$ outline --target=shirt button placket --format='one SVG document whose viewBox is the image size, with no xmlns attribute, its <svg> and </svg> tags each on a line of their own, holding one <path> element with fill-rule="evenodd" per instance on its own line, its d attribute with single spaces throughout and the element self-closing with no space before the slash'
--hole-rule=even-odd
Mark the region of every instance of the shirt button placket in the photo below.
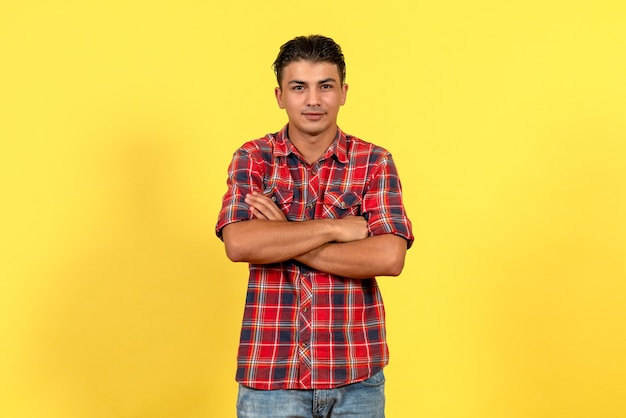
<svg viewBox="0 0 626 418">
<path fill-rule="evenodd" d="M 306 205 L 306 213 L 307 219 L 314 219 L 315 215 L 315 202 L 312 202 Z"/>
<path fill-rule="evenodd" d="M 299 344 L 300 382 L 306 387 L 310 386 L 311 378 L 311 353 L 310 353 L 312 310 L 312 292 L 311 281 L 307 274 L 302 274 L 300 278 L 301 287 L 300 288 L 301 295 L 300 296 L 299 323 Z"/>
</svg>

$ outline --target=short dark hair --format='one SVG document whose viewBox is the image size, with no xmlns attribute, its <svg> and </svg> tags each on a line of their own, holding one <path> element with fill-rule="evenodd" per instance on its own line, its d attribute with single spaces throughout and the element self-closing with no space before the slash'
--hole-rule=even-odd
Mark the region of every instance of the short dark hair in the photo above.
<svg viewBox="0 0 626 418">
<path fill-rule="evenodd" d="M 279 53 L 273 64 L 273 68 L 280 88 L 283 69 L 290 63 L 303 60 L 315 63 L 322 62 L 328 62 L 336 65 L 339 73 L 341 85 L 344 84 L 346 73 L 344 57 L 341 48 L 333 39 L 320 35 L 310 35 L 308 36 L 299 36 L 287 42 L 281 46 Z"/>
</svg>

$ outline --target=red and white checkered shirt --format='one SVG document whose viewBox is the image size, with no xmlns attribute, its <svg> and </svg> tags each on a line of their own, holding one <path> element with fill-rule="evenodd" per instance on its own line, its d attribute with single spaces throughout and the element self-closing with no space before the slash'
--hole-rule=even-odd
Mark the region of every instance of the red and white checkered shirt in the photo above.
<svg viewBox="0 0 626 418">
<path fill-rule="evenodd" d="M 364 380 L 381 370 L 388 362 L 383 300 L 375 279 L 350 279 L 317 271 L 293 260 L 272 264 L 249 264 L 250 273 L 239 347 L 236 380 L 246 386 L 262 390 L 285 389 L 329 389 Z M 253 219 L 249 207 L 244 201 L 245 195 L 253 191 L 261 191 L 272 198 L 285 214 L 288 220 L 294 222 L 322 218 L 340 218 L 351 215 L 361 215 L 367 220 L 370 235 L 393 234 L 406 238 L 408 247 L 413 241 L 411 226 L 402 202 L 400 181 L 390 153 L 379 147 L 338 131 L 335 141 L 316 163 L 308 166 L 288 138 L 286 125 L 281 131 L 247 143 L 237 150 L 229 167 L 228 185 L 215 231 L 221 239 L 221 229 L 230 223 Z"/>
</svg>

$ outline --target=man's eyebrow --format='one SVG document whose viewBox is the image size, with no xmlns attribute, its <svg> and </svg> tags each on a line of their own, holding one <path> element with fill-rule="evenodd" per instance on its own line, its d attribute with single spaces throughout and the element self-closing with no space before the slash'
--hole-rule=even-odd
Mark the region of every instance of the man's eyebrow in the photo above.
<svg viewBox="0 0 626 418">
<path fill-rule="evenodd" d="M 337 83 L 337 82 L 334 78 L 330 77 L 319 81 L 317 84 L 324 84 L 334 82 L 332 83 Z M 291 80 L 287 83 L 290 84 L 305 85 L 309 84 L 308 83 L 304 81 L 298 80 Z"/>
</svg>

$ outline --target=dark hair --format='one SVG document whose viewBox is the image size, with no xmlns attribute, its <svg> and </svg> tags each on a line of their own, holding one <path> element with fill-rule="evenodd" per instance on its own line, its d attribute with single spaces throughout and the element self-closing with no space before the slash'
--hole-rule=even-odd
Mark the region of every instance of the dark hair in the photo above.
<svg viewBox="0 0 626 418">
<path fill-rule="evenodd" d="M 281 82 L 283 69 L 290 63 L 303 60 L 315 63 L 320 62 L 328 62 L 336 65 L 339 73 L 341 85 L 344 83 L 346 73 L 344 57 L 340 47 L 333 39 L 319 35 L 310 35 L 308 36 L 299 36 L 287 42 L 281 46 L 279 53 L 273 64 L 274 73 L 276 75 L 279 87 Z"/>
</svg>

